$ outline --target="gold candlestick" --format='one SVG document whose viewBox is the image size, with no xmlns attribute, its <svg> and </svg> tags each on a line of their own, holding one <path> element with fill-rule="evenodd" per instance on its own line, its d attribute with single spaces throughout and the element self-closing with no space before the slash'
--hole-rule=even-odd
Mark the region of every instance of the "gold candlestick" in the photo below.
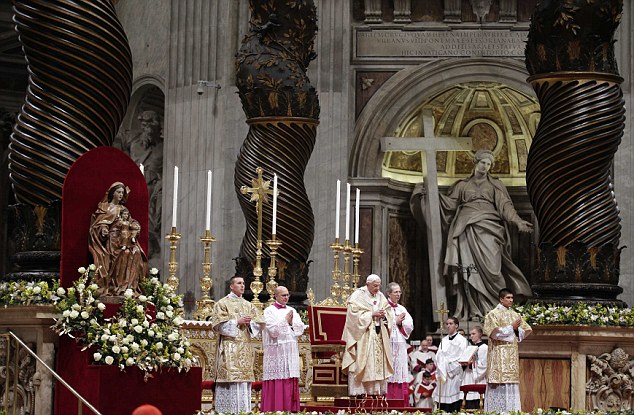
<svg viewBox="0 0 634 415">
<path fill-rule="evenodd" d="M 256 261 L 255 266 L 253 270 L 254 280 L 250 283 L 250 288 L 253 294 L 252 304 L 253 304 L 261 310 L 263 306 L 259 299 L 259 295 L 263 288 L 263 284 L 260 279 L 263 273 L 261 265 L 262 251 L 262 243 L 261 239 L 258 239 L 257 244 L 256 257 Z"/>
<path fill-rule="evenodd" d="M 282 245 L 281 241 L 276 240 L 276 236 L 274 233 L 271 240 L 265 241 L 270 250 L 270 263 L 268 271 L 269 280 L 266 285 L 266 289 L 270 297 L 267 303 L 270 306 L 275 300 L 274 296 L 275 294 L 275 289 L 279 286 L 275 280 L 277 273 L 276 261 L 277 249 Z"/>
<path fill-rule="evenodd" d="M 203 273 L 200 279 L 200 283 L 202 294 L 201 298 L 197 302 L 197 309 L 193 317 L 198 320 L 205 320 L 211 313 L 215 302 L 210 298 L 209 293 L 213 285 L 213 281 L 211 277 L 212 264 L 211 257 L 211 249 L 212 243 L 216 241 L 209 230 L 205 230 L 204 234 L 200 239 L 203 245 L 204 255 L 202 265 Z"/>
<path fill-rule="evenodd" d="M 343 246 L 339 243 L 339 239 L 337 237 L 333 244 L 329 245 L 333 252 L 333 269 L 331 273 L 332 281 L 331 289 L 330 291 L 331 295 L 330 299 L 332 303 L 331 305 L 339 305 L 339 297 L 341 294 L 341 288 L 339 284 L 339 279 L 341 274 L 339 262 L 339 252 L 343 251 Z"/>
<path fill-rule="evenodd" d="M 352 286 L 352 290 L 356 289 L 360 285 L 358 285 L 360 277 L 359 270 L 360 257 L 364 252 L 364 250 L 360 248 L 358 243 L 356 243 L 353 250 L 352 248 L 353 263 Z"/>
<path fill-rule="evenodd" d="M 343 282 L 343 286 L 341 292 L 342 303 L 346 304 L 345 303 L 347 299 L 351 293 L 351 289 L 349 285 L 351 275 L 350 270 L 350 256 L 352 251 L 352 247 L 347 239 L 346 239 L 343 246 L 344 258 L 343 272 L 342 276 Z"/>
<path fill-rule="evenodd" d="M 177 246 L 178 242 L 181 238 L 181 234 L 177 233 L 176 227 L 172 227 L 170 233 L 166 237 L 170 244 L 170 259 L 168 264 L 169 276 L 167 283 L 176 293 L 179 284 L 179 280 L 176 276 L 176 272 L 178 264 L 176 254 Z"/>
</svg>

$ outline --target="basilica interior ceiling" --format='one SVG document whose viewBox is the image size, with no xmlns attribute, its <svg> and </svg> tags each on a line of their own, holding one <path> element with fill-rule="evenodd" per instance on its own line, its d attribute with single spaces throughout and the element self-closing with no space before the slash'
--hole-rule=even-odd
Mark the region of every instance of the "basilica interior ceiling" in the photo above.
<svg viewBox="0 0 634 415">
<path fill-rule="evenodd" d="M 527 156 L 540 116 L 538 99 L 503 84 L 487 82 L 470 82 L 452 86 L 426 100 L 411 113 L 405 115 L 394 133 L 395 137 L 471 137 L 473 144 L 472 151 L 438 151 L 436 156 L 438 185 L 448 185 L 471 174 L 473 167 L 473 157 L 477 149 L 488 149 L 493 151 L 496 157 L 496 162 L 490 172 L 501 180 L 508 186 L 525 186 Z M 394 151 L 385 153 L 383 164 L 383 176 L 405 182 L 416 183 L 422 181 L 426 171 L 425 153 L 418 151 Z M 424 131 L 423 112 L 431 109 L 433 116 L 434 132 Z"/>
</svg>

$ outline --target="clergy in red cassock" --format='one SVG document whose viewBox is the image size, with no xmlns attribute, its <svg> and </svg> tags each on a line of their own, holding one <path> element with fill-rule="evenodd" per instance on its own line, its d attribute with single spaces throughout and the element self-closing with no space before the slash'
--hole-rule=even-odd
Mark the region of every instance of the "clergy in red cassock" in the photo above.
<svg viewBox="0 0 634 415">
<path fill-rule="evenodd" d="M 303 334 L 305 327 L 299 315 L 295 309 L 287 305 L 289 298 L 289 292 L 286 287 L 280 286 L 275 289 L 275 302 L 266 308 L 264 312 L 266 327 L 263 333 L 263 343 L 264 353 L 261 412 L 287 411 L 292 412 L 298 412 L 300 408 L 299 379 L 300 369 L 300 359 L 297 338 Z"/>
</svg>

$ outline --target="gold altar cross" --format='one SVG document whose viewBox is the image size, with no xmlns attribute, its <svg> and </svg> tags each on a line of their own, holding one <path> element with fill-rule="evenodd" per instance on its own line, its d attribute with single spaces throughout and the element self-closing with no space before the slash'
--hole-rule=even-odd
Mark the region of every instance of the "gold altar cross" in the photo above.
<svg viewBox="0 0 634 415">
<path fill-rule="evenodd" d="M 443 325 L 445 321 L 445 316 L 448 315 L 449 310 L 445 308 L 445 303 L 441 301 L 439 309 L 435 310 L 434 310 L 439 316 L 440 323 L 441 337 L 443 333 Z"/>
<path fill-rule="evenodd" d="M 250 202 L 256 202 L 256 213 L 258 218 L 257 233 L 257 240 L 262 241 L 262 215 L 263 203 L 268 201 L 268 195 L 273 194 L 273 190 L 270 187 L 271 180 L 267 181 L 263 180 L 263 168 L 261 167 L 256 168 L 257 178 L 253 178 L 251 182 L 251 187 L 246 186 L 242 186 L 240 190 L 242 194 L 251 194 Z"/>
</svg>

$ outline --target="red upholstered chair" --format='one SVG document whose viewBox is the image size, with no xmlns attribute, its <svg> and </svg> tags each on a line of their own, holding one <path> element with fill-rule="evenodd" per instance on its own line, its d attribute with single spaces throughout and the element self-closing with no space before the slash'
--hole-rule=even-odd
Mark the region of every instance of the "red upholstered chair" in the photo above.
<svg viewBox="0 0 634 415">
<path fill-rule="evenodd" d="M 461 385 L 460 389 L 463 393 L 462 410 L 469 412 L 473 412 L 482 411 L 484 402 L 484 396 L 486 389 L 486 384 L 470 384 L 466 385 Z M 480 401 L 479 410 L 469 410 L 465 409 L 467 397 L 468 392 L 475 392 L 479 394 Z"/>
<path fill-rule="evenodd" d="M 342 336 L 346 318 L 346 308 L 338 305 L 308 305 L 309 333 L 313 363 L 313 380 L 311 393 L 315 401 L 318 396 L 336 397 L 347 396 L 347 376 L 341 371 L 341 360 L 345 345 Z"/>
<path fill-rule="evenodd" d="M 204 390 L 209 390 L 212 392 L 211 403 L 212 408 L 214 407 L 215 389 L 215 381 L 211 380 L 201 381 L 201 388 L 204 392 Z"/>
<path fill-rule="evenodd" d="M 259 412 L 260 408 L 261 393 L 262 389 L 263 383 L 262 381 L 256 381 L 251 383 L 251 387 L 252 391 L 254 394 L 254 407 L 253 411 L 255 412 Z"/>
</svg>

